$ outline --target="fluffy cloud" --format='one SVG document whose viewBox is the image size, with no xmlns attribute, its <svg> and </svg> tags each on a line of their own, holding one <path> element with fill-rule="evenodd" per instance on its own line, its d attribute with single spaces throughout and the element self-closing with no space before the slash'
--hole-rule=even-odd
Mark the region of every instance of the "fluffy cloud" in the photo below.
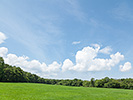
<svg viewBox="0 0 133 100">
<path fill-rule="evenodd" d="M 125 56 L 121 55 L 118 51 L 117 53 L 110 55 L 110 59 L 106 59 L 96 58 L 92 60 L 92 63 L 88 69 L 88 71 L 96 71 L 107 70 L 111 70 L 111 66 L 112 67 L 116 65 L 125 58 L 123 57 Z"/>
<path fill-rule="evenodd" d="M 94 47 L 87 46 L 89 47 L 85 47 L 80 51 L 78 51 L 75 58 L 76 60 L 76 64 L 74 65 L 71 60 L 68 59 L 64 61 L 62 69 L 63 69 L 63 71 L 67 70 L 82 71 L 98 71 L 107 70 L 111 70 L 111 66 L 112 67 L 116 65 L 121 61 L 124 59 L 124 55 L 122 55 L 118 52 L 114 54 L 110 55 L 110 59 L 107 59 L 97 58 L 98 53 L 101 51 L 100 48 L 101 47 L 97 44 L 96 44 L 94 45 L 92 46 Z"/>
<path fill-rule="evenodd" d="M 127 62 L 123 65 L 118 66 L 120 67 L 120 71 L 125 72 L 125 71 L 129 71 L 131 68 L 131 63 L 129 62 Z"/>
<path fill-rule="evenodd" d="M 8 51 L 8 49 L 4 47 L 1 47 L 0 50 L 0 55 L 1 57 L 5 57 Z"/>
<path fill-rule="evenodd" d="M 63 63 L 62 70 L 63 72 L 67 70 L 72 70 L 72 69 L 74 65 L 72 61 L 68 59 L 66 59 Z"/>
<path fill-rule="evenodd" d="M 48 65 L 47 70 L 45 71 L 52 72 L 56 72 L 60 71 L 61 64 L 58 64 L 55 60 L 52 64 Z"/>
<path fill-rule="evenodd" d="M 4 41 L 7 37 L 5 35 L 5 33 L 4 35 L 1 31 L 0 34 L 0 44 L 4 42 Z"/>
<path fill-rule="evenodd" d="M 61 64 L 59 64 L 55 61 L 51 64 L 50 65 L 46 65 L 43 61 L 43 63 L 41 63 L 37 60 L 33 60 L 29 61 L 28 62 L 29 58 L 25 56 L 21 56 L 19 57 L 14 54 L 7 54 L 8 50 L 7 48 L 3 47 L 1 48 L 0 49 L 0 56 L 1 56 L 3 57 L 6 64 L 9 64 L 14 66 L 18 66 L 22 68 L 23 70 L 37 74 L 44 77 L 44 76 L 55 75 L 56 75 L 56 74 L 59 70 L 60 72 Z"/>
<path fill-rule="evenodd" d="M 109 54 L 112 49 L 110 47 L 106 47 L 102 49 L 100 49 L 100 45 L 96 44 L 94 44 L 91 46 L 85 47 L 81 50 L 77 51 L 75 58 L 75 65 L 70 59 L 66 59 L 63 63 L 64 64 L 60 64 L 55 61 L 51 64 L 48 65 L 44 62 L 41 63 L 37 60 L 29 60 L 29 57 L 23 56 L 18 56 L 14 54 L 8 54 L 8 49 L 4 47 L 1 47 L 0 50 L 0 56 L 4 58 L 5 62 L 6 63 L 10 65 L 17 66 L 21 67 L 24 71 L 26 71 L 37 74 L 38 75 L 44 77 L 54 75 L 54 76 L 58 74 L 56 73 L 63 71 L 61 72 L 68 71 L 81 71 L 79 72 L 88 71 L 98 71 L 107 70 L 111 70 L 112 67 L 117 65 L 121 61 L 124 59 L 124 55 L 118 52 L 114 54 L 111 54 L 109 59 L 106 59 L 98 58 L 98 53 L 100 53 Z M 123 65 L 124 66 L 120 65 L 120 71 L 126 71 L 131 69 L 131 63 L 128 62 Z M 4 42 L 4 39 L 6 39 L 5 35 L 2 33 L 0 33 L 0 35 L 3 37 L 0 37 L 0 43 Z M 75 43 L 76 45 L 76 42 Z"/>
<path fill-rule="evenodd" d="M 98 52 L 100 48 L 98 47 L 95 48 L 91 47 L 87 46 L 89 47 L 84 47 L 82 50 L 77 52 L 76 57 L 76 64 L 73 68 L 73 70 L 82 71 L 86 71 L 89 65 L 90 66 L 92 62 L 92 61 L 97 55 Z"/>
</svg>

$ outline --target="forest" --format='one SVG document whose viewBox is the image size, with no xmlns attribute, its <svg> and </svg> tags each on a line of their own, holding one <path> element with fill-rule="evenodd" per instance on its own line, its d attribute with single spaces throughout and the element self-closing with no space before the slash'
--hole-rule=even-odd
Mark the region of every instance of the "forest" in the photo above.
<svg viewBox="0 0 133 100">
<path fill-rule="evenodd" d="M 20 67 L 12 66 L 4 63 L 4 60 L 1 56 L 0 58 L 0 82 L 17 82 L 34 83 L 39 83 L 48 84 L 57 85 L 72 86 L 76 86 L 81 87 L 79 86 L 86 87 L 91 87 L 108 88 L 116 88 L 129 89 L 133 89 L 133 80 L 132 78 L 120 79 L 115 79 L 107 77 L 106 77 L 102 79 L 97 79 L 91 78 L 91 80 L 89 80 L 91 81 L 78 79 L 76 78 L 72 80 L 68 79 L 63 80 L 65 79 L 48 79 L 42 78 L 36 75 L 37 74 L 31 74 L 33 73 L 23 71 Z"/>
</svg>

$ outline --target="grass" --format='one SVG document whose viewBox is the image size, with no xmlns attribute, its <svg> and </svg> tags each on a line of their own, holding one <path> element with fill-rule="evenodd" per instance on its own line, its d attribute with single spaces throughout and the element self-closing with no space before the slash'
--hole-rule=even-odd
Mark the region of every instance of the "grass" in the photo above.
<svg viewBox="0 0 133 100">
<path fill-rule="evenodd" d="M 133 90 L 115 89 L 99 88 L 95 88 L 77 87 L 71 87 L 67 86 L 53 85 L 40 84 L 32 83 L 0 83 L 0 100 L 133 100 Z"/>
</svg>

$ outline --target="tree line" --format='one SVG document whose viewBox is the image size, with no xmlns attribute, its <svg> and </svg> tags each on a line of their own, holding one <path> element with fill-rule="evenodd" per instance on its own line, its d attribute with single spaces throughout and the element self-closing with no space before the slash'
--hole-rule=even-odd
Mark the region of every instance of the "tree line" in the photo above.
<svg viewBox="0 0 133 100">
<path fill-rule="evenodd" d="M 78 86 L 88 87 L 92 87 L 109 88 L 118 88 L 129 89 L 133 89 L 133 80 L 132 78 L 120 79 L 115 79 L 107 77 L 106 77 L 102 79 L 97 79 L 91 78 L 91 80 L 90 81 L 86 80 L 76 79 L 76 78 L 72 80 L 68 79 L 62 80 L 64 79 L 58 80 L 60 79 L 48 79 L 42 78 L 38 76 L 35 74 L 31 74 L 30 72 L 26 72 L 24 71 L 19 67 L 9 65 L 4 63 L 4 61 L 2 57 L 0 57 L 0 82 L 20 82 L 37 83 L 49 84 L 56 85 L 72 86 L 76 86 L 80 87 Z"/>
</svg>

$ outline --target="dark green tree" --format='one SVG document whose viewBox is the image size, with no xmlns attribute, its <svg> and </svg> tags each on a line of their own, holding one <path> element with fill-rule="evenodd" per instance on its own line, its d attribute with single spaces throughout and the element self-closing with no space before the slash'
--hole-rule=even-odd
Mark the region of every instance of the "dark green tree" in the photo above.
<svg viewBox="0 0 133 100">
<path fill-rule="evenodd" d="M 91 83 L 90 86 L 93 87 L 95 86 L 95 79 L 93 78 L 91 78 L 91 82 L 90 80 Z"/>
</svg>

